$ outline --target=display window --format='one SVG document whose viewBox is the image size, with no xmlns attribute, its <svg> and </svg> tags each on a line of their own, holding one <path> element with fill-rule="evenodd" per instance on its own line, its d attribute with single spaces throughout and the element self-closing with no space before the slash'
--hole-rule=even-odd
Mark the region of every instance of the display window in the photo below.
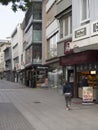
<svg viewBox="0 0 98 130">
<path fill-rule="evenodd" d="M 91 74 L 91 71 L 86 71 L 84 72 L 78 72 L 77 81 L 79 87 L 88 86 L 92 86 L 93 88 L 97 86 L 98 84 L 98 75 L 96 74 Z"/>
<path fill-rule="evenodd" d="M 83 88 L 85 87 L 89 87 L 87 88 L 92 87 L 93 89 L 93 97 L 96 101 L 96 88 L 98 88 L 98 73 L 97 75 L 94 71 L 93 73 L 90 71 L 86 71 L 82 72 L 78 72 L 77 75 L 77 81 L 78 95 L 79 98 L 83 98 Z"/>
</svg>

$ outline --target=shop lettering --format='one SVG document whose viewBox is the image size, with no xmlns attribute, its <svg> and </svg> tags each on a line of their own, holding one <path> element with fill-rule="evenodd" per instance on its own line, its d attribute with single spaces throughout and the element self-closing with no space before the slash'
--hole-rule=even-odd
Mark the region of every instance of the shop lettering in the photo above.
<svg viewBox="0 0 98 130">
<path fill-rule="evenodd" d="M 78 38 L 83 36 L 86 35 L 86 28 L 82 28 L 82 29 L 75 31 L 75 38 Z"/>
</svg>

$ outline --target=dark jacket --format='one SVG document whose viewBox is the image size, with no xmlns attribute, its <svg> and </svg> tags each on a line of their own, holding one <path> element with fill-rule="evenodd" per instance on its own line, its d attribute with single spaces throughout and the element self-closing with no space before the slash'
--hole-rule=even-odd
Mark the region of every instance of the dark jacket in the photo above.
<svg viewBox="0 0 98 130">
<path fill-rule="evenodd" d="M 71 93 L 72 95 L 72 86 L 68 83 L 66 83 L 63 87 L 63 94 L 66 93 Z"/>
<path fill-rule="evenodd" d="M 83 78 L 82 81 L 82 88 L 84 86 L 88 86 L 88 80 L 85 78 Z"/>
</svg>

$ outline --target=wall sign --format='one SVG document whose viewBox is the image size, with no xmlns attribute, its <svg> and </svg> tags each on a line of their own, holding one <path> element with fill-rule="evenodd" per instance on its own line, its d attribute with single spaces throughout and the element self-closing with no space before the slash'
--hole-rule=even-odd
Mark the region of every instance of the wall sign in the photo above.
<svg viewBox="0 0 98 130">
<path fill-rule="evenodd" d="M 75 38 L 78 38 L 86 35 L 86 27 L 81 29 L 80 29 L 76 31 L 75 32 Z"/>
<path fill-rule="evenodd" d="M 81 26 L 78 28 L 74 30 L 73 31 L 73 41 L 75 41 L 89 37 L 90 33 L 90 29 L 89 31 L 90 27 L 89 26 L 91 25 L 87 24 L 83 26 Z"/>
</svg>

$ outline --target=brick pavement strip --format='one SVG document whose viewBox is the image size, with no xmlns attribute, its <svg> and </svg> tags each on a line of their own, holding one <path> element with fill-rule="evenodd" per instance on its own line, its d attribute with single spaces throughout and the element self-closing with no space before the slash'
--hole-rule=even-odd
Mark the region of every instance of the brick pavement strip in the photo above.
<svg viewBox="0 0 98 130">
<path fill-rule="evenodd" d="M 0 130 L 34 130 L 36 129 L 32 127 L 32 126 L 26 119 L 17 109 L 12 103 L 0 103 Z"/>
<path fill-rule="evenodd" d="M 2 115 L 0 118 L 0 127 L 1 125 L 0 130 L 30 130 L 28 129 L 33 130 L 34 128 L 37 130 L 98 130 L 98 122 L 97 124 L 98 116 L 98 106 L 97 104 L 87 105 L 82 105 L 80 100 L 78 99 L 73 99 L 72 106 L 72 110 L 68 111 L 65 110 L 65 103 L 63 95 L 62 95 L 56 91 L 49 89 L 37 89 L 27 88 L 17 84 L 13 83 L 9 83 L 9 87 L 7 87 L 8 82 L 4 81 L 0 81 L 0 91 L 0 109 L 0 115 Z M 18 126 L 13 122 L 17 122 L 21 128 L 13 129 L 14 125 L 14 123 L 16 128 Z M 5 118 L 10 116 L 11 114 L 11 118 Z M 5 129 L 6 125 L 9 129 Z M 17 118 L 19 118 L 19 121 L 17 121 Z M 7 110 L 9 114 L 6 112 Z M 9 128 L 8 126 L 10 123 Z M 13 112 L 16 111 L 15 113 Z M 26 126 L 24 125 L 27 124 Z"/>
</svg>

